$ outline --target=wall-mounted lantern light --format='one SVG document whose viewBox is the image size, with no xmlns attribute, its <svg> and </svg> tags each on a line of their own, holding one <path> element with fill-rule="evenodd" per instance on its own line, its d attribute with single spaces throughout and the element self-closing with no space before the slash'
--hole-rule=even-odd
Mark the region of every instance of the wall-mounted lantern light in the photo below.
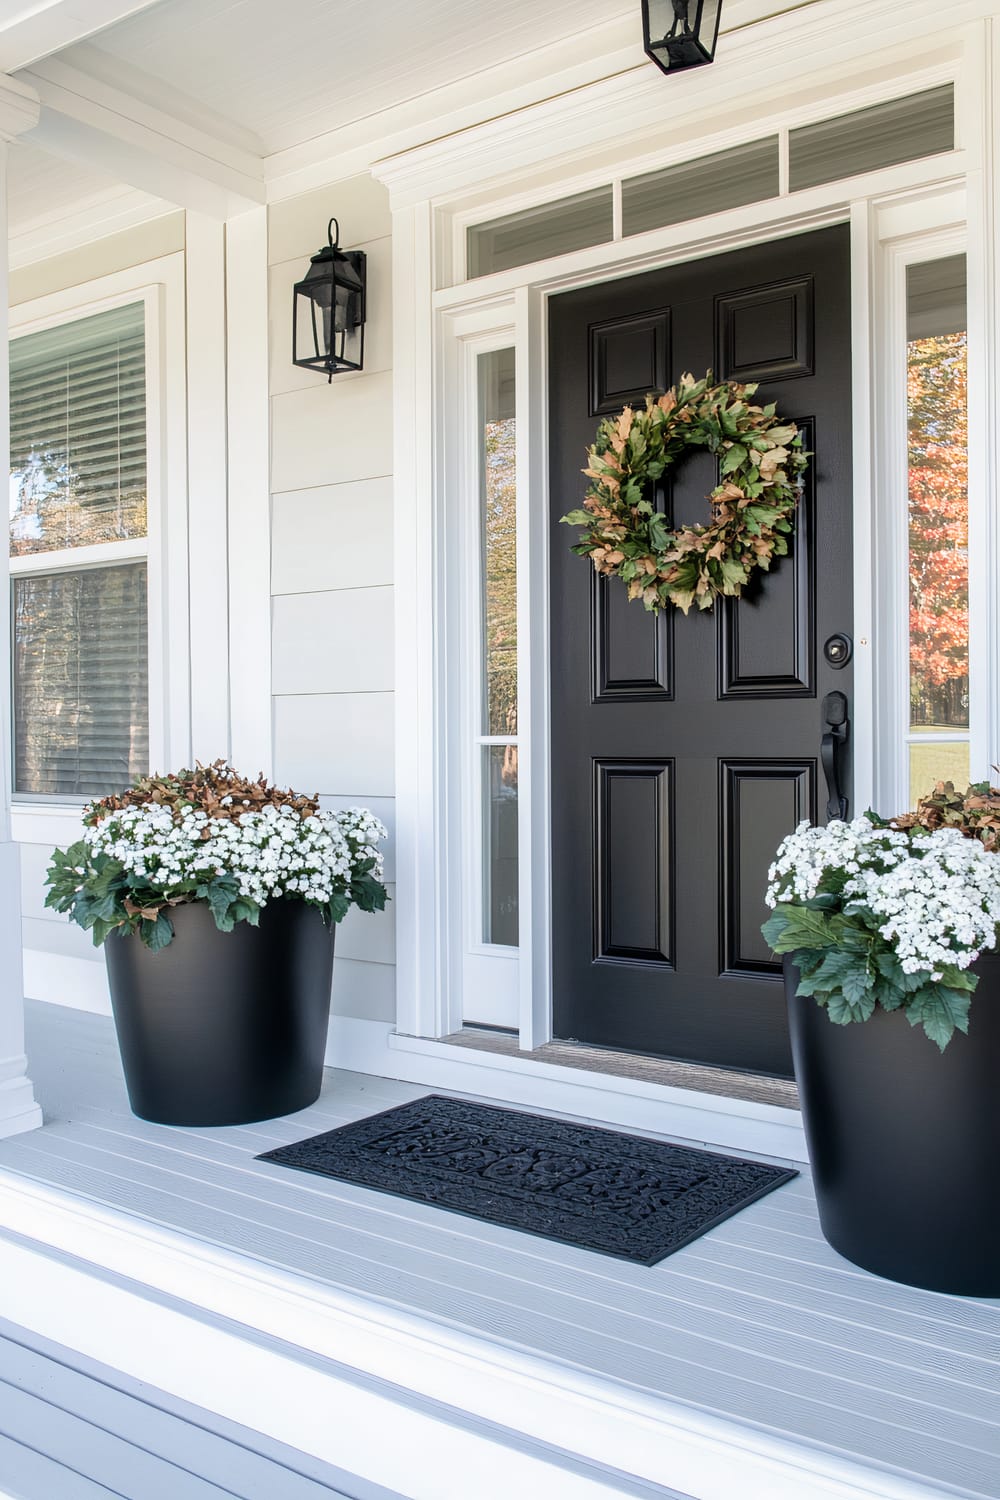
<svg viewBox="0 0 1000 1500">
<path fill-rule="evenodd" d="M 712 62 L 716 48 L 723 0 L 642 0 L 644 48 L 649 57 L 665 72 L 669 73 Z"/>
<path fill-rule="evenodd" d="M 339 223 L 332 217 L 328 226 L 328 244 L 313 256 L 305 277 L 294 286 L 293 317 L 293 364 L 326 373 L 331 381 L 333 374 L 345 371 L 359 371 L 363 368 L 364 328 L 366 313 L 366 257 L 363 251 L 344 251 L 339 248 Z"/>
</svg>

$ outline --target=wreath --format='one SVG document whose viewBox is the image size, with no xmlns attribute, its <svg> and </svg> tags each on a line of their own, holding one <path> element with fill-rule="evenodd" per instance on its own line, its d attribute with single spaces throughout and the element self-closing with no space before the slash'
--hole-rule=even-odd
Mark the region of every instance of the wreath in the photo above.
<svg viewBox="0 0 1000 1500">
<path fill-rule="evenodd" d="M 561 517 L 562 522 L 585 529 L 572 551 L 591 558 L 598 573 L 620 577 L 627 584 L 629 600 L 640 599 L 652 613 L 672 603 L 686 614 L 692 605 L 708 610 L 719 596 L 739 596 L 756 568 L 768 570 L 774 557 L 786 555 L 807 458 L 796 424 L 777 418 L 774 403 L 761 407 L 749 402 L 758 385 L 714 381 L 710 370 L 702 381 L 683 373 L 676 386 L 660 396 L 647 395 L 644 409 L 625 408 L 619 416 L 602 420 L 584 472 L 591 481 L 582 508 Z M 654 505 L 654 484 L 690 447 L 704 447 L 718 456 L 720 481 L 710 495 L 711 523 L 674 529 Z"/>
</svg>

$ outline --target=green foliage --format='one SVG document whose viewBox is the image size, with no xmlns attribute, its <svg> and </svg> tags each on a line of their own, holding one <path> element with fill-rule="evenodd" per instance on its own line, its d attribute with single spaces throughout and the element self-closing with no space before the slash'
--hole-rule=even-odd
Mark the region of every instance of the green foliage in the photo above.
<svg viewBox="0 0 1000 1500">
<path fill-rule="evenodd" d="M 801 904 L 779 903 L 761 930 L 776 954 L 789 955 L 801 975 L 796 995 L 814 998 L 835 1025 L 869 1020 L 877 1005 L 888 1011 L 903 1008 L 911 1025 L 922 1025 L 927 1036 L 943 1051 L 956 1030 L 964 1033 L 968 1030 L 970 998 L 978 982 L 977 976 L 950 964 L 936 977 L 926 972 L 904 973 L 893 949 L 870 922 L 871 914 L 856 902 L 841 911 L 839 897 L 828 893 Z"/>
</svg>

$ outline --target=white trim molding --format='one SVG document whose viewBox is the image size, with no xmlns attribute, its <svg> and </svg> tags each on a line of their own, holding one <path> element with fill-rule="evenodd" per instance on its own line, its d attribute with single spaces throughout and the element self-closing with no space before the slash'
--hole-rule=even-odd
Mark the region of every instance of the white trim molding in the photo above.
<svg viewBox="0 0 1000 1500">
<path fill-rule="evenodd" d="M 262 156 L 209 131 L 202 120 L 194 123 L 127 90 L 120 78 L 113 84 L 76 65 L 55 58 L 37 64 L 21 76 L 41 101 L 41 115 L 29 139 L 50 153 L 97 168 L 113 178 L 173 204 L 225 220 L 265 202 Z"/>
<path fill-rule="evenodd" d="M 11 682 L 12 670 L 12 620 L 9 606 L 10 590 L 9 548 L 5 546 L 0 557 L 0 594 L 5 602 L 0 617 L 0 1137 L 41 1126 L 42 1114 L 26 1071 L 27 1061 L 24 1052 L 24 1003 L 22 956 L 20 850 L 13 838 L 11 822 L 13 722 Z M 0 457 L 5 471 L 9 469 L 10 435 L 9 398 L 9 337 L 7 239 L 7 175 L 8 145 L 0 141 L 0 357 Z M 0 93 L 0 135 L 11 128 L 11 112 L 4 107 L 10 91 Z M 31 101 L 22 111 L 22 118 L 31 118 Z"/>
<path fill-rule="evenodd" d="M 85 38 L 150 7 L 157 0 L 88 0 L 84 5 L 78 0 L 34 0 L 34 4 L 20 4 L 0 25 L 0 71 L 12 72 L 55 52 L 80 42 Z"/>
<path fill-rule="evenodd" d="M 40 115 L 40 102 L 37 92 L 27 82 L 7 76 L 0 76 L 0 140 L 9 143 L 33 129 L 38 123 Z"/>
<path fill-rule="evenodd" d="M 226 412 L 228 449 L 229 684 L 231 756 L 249 774 L 272 772 L 270 540 L 271 524 L 267 229 L 267 211 L 260 206 L 227 222 L 225 244 L 226 304 Z M 212 650 L 210 641 L 200 640 L 198 650 Z"/>
</svg>

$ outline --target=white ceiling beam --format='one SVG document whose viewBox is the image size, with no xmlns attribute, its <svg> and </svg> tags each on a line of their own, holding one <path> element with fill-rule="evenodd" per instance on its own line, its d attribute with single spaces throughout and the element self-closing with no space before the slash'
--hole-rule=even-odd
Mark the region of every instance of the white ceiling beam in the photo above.
<svg viewBox="0 0 1000 1500">
<path fill-rule="evenodd" d="M 0 72 L 13 73 L 154 5 L 158 0 L 20 0 L 7 1 L 8 16 L 0 16 Z"/>
<path fill-rule="evenodd" d="M 34 128 L 40 117 L 40 106 L 37 94 L 28 84 L 22 81 L 0 76 L 0 141 L 10 142 Z"/>
<path fill-rule="evenodd" d="M 258 156 L 197 126 L 55 58 L 18 75 L 35 89 L 41 102 L 41 118 L 28 139 L 51 153 L 93 167 L 133 187 L 174 204 L 220 219 L 232 218 L 264 203 L 263 160 Z"/>
</svg>

